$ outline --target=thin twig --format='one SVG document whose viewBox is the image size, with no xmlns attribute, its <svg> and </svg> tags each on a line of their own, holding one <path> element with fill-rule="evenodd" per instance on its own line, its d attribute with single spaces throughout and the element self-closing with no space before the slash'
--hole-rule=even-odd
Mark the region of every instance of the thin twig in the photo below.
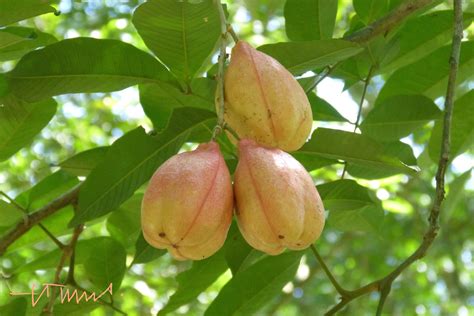
<svg viewBox="0 0 474 316">
<path fill-rule="evenodd" d="M 60 276 L 66 262 L 71 256 L 74 251 L 79 236 L 83 230 L 83 225 L 81 224 L 75 228 L 69 244 L 63 248 L 62 255 L 56 269 L 54 280 L 53 284 L 60 284 Z M 53 315 L 53 311 L 54 303 L 57 297 L 57 288 L 53 287 L 49 302 L 48 302 L 47 306 L 44 311 L 47 314 Z"/>
<path fill-rule="evenodd" d="M 347 293 L 348 291 L 343 288 L 342 287 L 337 281 L 331 272 L 318 252 L 313 244 L 310 247 L 317 260 L 326 274 L 329 279 L 339 294 L 344 297 Z"/>
<path fill-rule="evenodd" d="M 365 43 L 381 34 L 385 34 L 396 26 L 398 25 L 410 15 L 416 11 L 429 5 L 435 1 L 433 0 L 415 0 L 402 3 L 399 7 L 392 11 L 387 15 L 378 20 L 364 28 L 349 35 L 344 38 L 344 39 L 360 43 Z"/>
<path fill-rule="evenodd" d="M 368 87 L 370 83 L 375 67 L 373 64 L 369 69 L 367 76 L 364 82 L 364 85 L 362 95 L 360 100 L 359 105 L 356 121 L 353 123 L 354 127 L 353 133 L 355 133 L 358 129 L 363 108 L 363 105 Z M 341 175 L 341 179 L 344 179 L 347 169 L 347 161 L 344 161 L 344 165 L 343 170 Z"/>
<path fill-rule="evenodd" d="M 0 256 L 2 256 L 10 245 L 27 232 L 34 226 L 41 222 L 42 220 L 55 213 L 66 206 L 72 204 L 77 200 L 80 187 L 80 184 L 70 191 L 59 197 L 50 203 L 44 206 L 37 211 L 28 215 L 28 220 L 25 222 L 21 222 L 17 224 L 17 226 L 8 233 L 1 238 L 0 239 Z"/>
<path fill-rule="evenodd" d="M 332 72 L 340 63 L 339 61 L 337 64 L 331 65 L 326 66 L 324 70 L 320 73 L 322 73 L 318 79 L 305 91 L 307 93 L 315 89 L 318 84 L 328 76 L 332 73 Z"/>
<path fill-rule="evenodd" d="M 449 159 L 450 145 L 451 125 L 457 74 L 461 47 L 462 33 L 462 0 L 454 0 L 454 27 L 451 53 L 449 61 L 450 68 L 445 103 L 443 123 L 443 130 L 441 144 L 441 149 L 436 177 L 435 199 L 432 206 L 428 220 L 429 224 L 427 231 L 424 233 L 422 242 L 416 250 L 389 274 L 382 278 L 372 282 L 354 291 L 348 291 L 347 295 L 341 299 L 341 301 L 329 310 L 325 315 L 332 315 L 346 306 L 348 303 L 357 298 L 373 291 L 380 291 L 380 296 L 379 303 L 377 308 L 376 315 L 382 314 L 384 304 L 391 290 L 393 283 L 401 273 L 417 260 L 423 258 L 438 234 L 439 228 L 439 219 L 441 206 L 445 195 L 445 175 L 448 165 Z"/>
</svg>

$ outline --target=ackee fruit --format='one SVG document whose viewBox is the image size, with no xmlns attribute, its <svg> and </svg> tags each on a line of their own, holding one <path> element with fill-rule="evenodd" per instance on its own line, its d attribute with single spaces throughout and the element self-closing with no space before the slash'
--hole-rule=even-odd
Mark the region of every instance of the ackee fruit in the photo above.
<svg viewBox="0 0 474 316">
<path fill-rule="evenodd" d="M 239 142 L 239 161 L 234 176 L 234 192 L 236 200 L 236 214 L 239 228 L 243 236 L 250 245 L 259 250 L 271 255 L 276 255 L 283 252 L 285 248 L 297 250 L 306 248 L 320 237 L 325 221 L 323 204 L 311 177 L 301 164 L 289 154 L 279 149 L 260 146 L 252 140 L 244 139 Z"/>
<path fill-rule="evenodd" d="M 168 249 L 172 256 L 179 260 L 191 259 L 200 260 L 209 257 L 220 249 L 225 241 L 232 217 L 233 207 L 233 193 L 231 179 L 228 169 L 217 143 L 212 142 L 205 144 L 201 144 L 196 150 L 179 154 L 172 157 L 159 167 L 151 179 L 143 198 L 141 216 L 143 234 L 148 243 L 157 248 Z"/>
<path fill-rule="evenodd" d="M 250 138 L 261 144 L 282 149 L 286 151 L 293 151 L 299 149 L 306 141 L 311 131 L 313 122 L 311 107 L 305 92 L 289 71 L 282 66 L 278 61 L 264 53 L 258 51 L 245 42 L 239 41 L 232 50 L 231 60 L 224 77 L 226 110 L 224 118 L 228 125 L 237 132 L 240 138 Z"/>
</svg>

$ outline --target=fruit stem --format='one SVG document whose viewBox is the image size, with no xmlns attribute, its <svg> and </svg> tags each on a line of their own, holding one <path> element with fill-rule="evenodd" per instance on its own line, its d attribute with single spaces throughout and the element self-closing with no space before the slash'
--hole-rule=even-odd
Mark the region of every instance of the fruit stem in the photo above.
<svg viewBox="0 0 474 316">
<path fill-rule="evenodd" d="M 218 119 L 217 124 L 213 131 L 212 140 L 216 138 L 224 128 L 225 121 L 224 120 L 225 105 L 224 98 L 224 67 L 227 55 L 226 52 L 226 46 L 228 29 L 228 25 L 226 19 L 224 10 L 220 0 L 214 0 L 217 7 L 219 14 L 221 30 L 220 45 L 220 49 L 218 61 L 217 83 L 215 98 Z"/>
</svg>

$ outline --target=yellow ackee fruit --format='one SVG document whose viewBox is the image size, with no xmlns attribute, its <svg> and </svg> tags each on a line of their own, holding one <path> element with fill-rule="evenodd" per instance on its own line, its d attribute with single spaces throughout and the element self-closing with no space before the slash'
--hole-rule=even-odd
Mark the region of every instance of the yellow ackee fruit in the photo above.
<svg viewBox="0 0 474 316">
<path fill-rule="evenodd" d="M 151 179 L 143 198 L 141 218 L 143 234 L 148 243 L 157 248 L 168 249 L 172 256 L 179 260 L 191 259 L 200 260 L 209 257 L 221 248 L 225 240 L 232 220 L 233 202 L 233 194 L 230 174 L 217 143 L 211 142 L 206 144 L 201 144 L 196 150 L 179 154 L 172 157 L 157 170 Z"/>
<path fill-rule="evenodd" d="M 250 138 L 261 144 L 282 149 L 286 151 L 293 151 L 298 149 L 305 143 L 312 129 L 312 114 L 311 107 L 305 92 L 289 71 L 273 58 L 255 49 L 245 42 L 239 41 L 232 51 L 231 60 L 226 72 L 224 80 L 226 109 L 224 118 L 228 125 L 237 132 L 240 138 Z"/>
<path fill-rule="evenodd" d="M 289 154 L 277 148 L 269 148 L 260 146 L 252 140 L 244 139 L 239 142 L 239 161 L 234 176 L 234 192 L 236 200 L 236 216 L 241 233 L 248 243 L 255 248 L 271 255 L 276 255 L 282 252 L 287 248 L 294 250 L 304 249 L 318 239 L 323 229 L 325 220 L 323 204 L 311 177 L 301 164 Z"/>
</svg>

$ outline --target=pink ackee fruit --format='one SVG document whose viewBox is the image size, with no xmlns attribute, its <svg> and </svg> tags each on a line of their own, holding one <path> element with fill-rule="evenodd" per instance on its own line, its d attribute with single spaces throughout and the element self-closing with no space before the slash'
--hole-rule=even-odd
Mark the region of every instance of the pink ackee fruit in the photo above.
<svg viewBox="0 0 474 316">
<path fill-rule="evenodd" d="M 199 260 L 207 258 L 219 250 L 225 241 L 232 218 L 233 204 L 233 195 L 231 179 L 228 169 L 217 143 L 211 142 L 199 146 L 196 150 L 179 154 L 172 157 L 159 167 L 151 179 L 143 199 L 141 217 L 142 226 L 144 237 L 152 246 L 162 249 L 168 249 L 172 256 L 179 260 Z"/>
</svg>

